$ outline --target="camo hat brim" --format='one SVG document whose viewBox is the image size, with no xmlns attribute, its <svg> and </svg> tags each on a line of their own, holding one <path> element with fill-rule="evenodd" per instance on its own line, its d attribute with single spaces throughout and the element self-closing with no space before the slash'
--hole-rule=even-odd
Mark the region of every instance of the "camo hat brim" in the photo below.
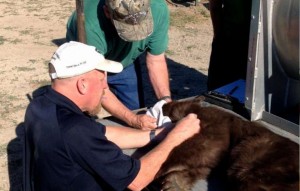
<svg viewBox="0 0 300 191">
<path fill-rule="evenodd" d="M 153 33 L 153 22 L 152 13 L 150 7 L 150 0 L 106 0 L 106 3 L 110 12 L 110 14 L 113 20 L 113 23 L 116 29 L 118 34 L 123 40 L 128 41 L 136 41 L 144 39 Z"/>
</svg>

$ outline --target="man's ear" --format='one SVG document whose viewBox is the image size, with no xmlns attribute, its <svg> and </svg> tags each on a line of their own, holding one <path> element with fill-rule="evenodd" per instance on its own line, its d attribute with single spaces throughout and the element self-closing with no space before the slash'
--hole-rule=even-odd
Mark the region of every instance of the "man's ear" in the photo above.
<svg viewBox="0 0 300 191">
<path fill-rule="evenodd" d="M 76 85 L 77 85 L 78 92 L 83 95 L 84 95 L 86 94 L 88 90 L 88 84 L 89 86 L 88 81 L 88 80 L 84 78 L 79 78 L 77 81 Z"/>
<path fill-rule="evenodd" d="M 105 16 L 109 19 L 111 18 L 110 13 L 107 6 L 105 5 L 104 4 L 103 8 Z"/>
</svg>

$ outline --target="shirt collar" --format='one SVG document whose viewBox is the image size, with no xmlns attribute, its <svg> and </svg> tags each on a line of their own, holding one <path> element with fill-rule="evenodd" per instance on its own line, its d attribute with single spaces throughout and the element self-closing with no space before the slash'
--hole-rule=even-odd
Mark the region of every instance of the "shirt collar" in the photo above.
<svg viewBox="0 0 300 191">
<path fill-rule="evenodd" d="M 72 111 L 76 113 L 84 115 L 80 108 L 72 101 L 70 99 L 56 91 L 49 85 L 45 86 L 44 86 L 34 91 L 33 96 L 33 98 L 40 96 L 42 96 L 42 95 L 46 97 L 51 101 L 57 105 L 67 108 Z"/>
</svg>

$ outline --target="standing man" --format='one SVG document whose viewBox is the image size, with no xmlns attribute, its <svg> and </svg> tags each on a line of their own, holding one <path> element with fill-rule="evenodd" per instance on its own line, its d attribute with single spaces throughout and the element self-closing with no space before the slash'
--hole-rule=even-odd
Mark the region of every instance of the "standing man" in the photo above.
<svg viewBox="0 0 300 191">
<path fill-rule="evenodd" d="M 168 43 L 169 11 L 165 1 L 163 0 L 84 0 L 85 27 L 87 44 L 95 46 L 107 59 L 117 61 L 122 63 L 124 69 L 121 73 L 108 75 L 108 79 L 109 89 L 106 90 L 105 99 L 102 104 L 104 108 L 114 116 L 123 120 L 128 124 L 135 127 L 147 129 L 155 128 L 155 119 L 144 115 L 135 115 L 129 110 L 140 109 L 139 96 L 138 84 L 142 79 L 137 78 L 142 75 L 133 62 L 146 50 L 146 62 L 150 80 L 156 95 L 157 99 L 166 99 L 166 101 L 171 101 L 167 66 L 164 52 L 167 48 Z M 74 12 L 69 19 L 67 26 L 67 40 L 77 40 L 77 21 L 76 12 Z"/>
<path fill-rule="evenodd" d="M 25 154 L 24 161 L 25 167 L 24 180 L 24 190 L 49 191 L 68 190 L 77 191 L 122 191 L 128 188 L 132 190 L 141 190 L 151 182 L 172 149 L 201 130 L 196 114 L 190 114 L 176 124 L 173 129 L 143 130 L 124 127 L 105 126 L 95 121 L 91 116 L 99 112 L 104 92 L 108 88 L 107 81 L 107 72 L 119 73 L 122 69 L 122 64 L 113 61 L 107 60 L 92 46 L 76 42 L 69 42 L 60 46 L 54 54 L 49 64 L 49 71 L 51 79 L 51 85 L 39 91 L 34 96 L 26 111 L 24 124 L 25 128 Z M 150 143 L 152 137 L 162 140 L 154 149 L 139 159 L 136 159 L 124 154 L 121 149 L 142 147 Z"/>
<path fill-rule="evenodd" d="M 213 27 L 214 36 L 213 39 L 208 74 L 207 86 L 208 90 L 213 90 L 223 86 L 240 79 L 246 79 L 248 47 L 250 26 L 252 0 L 209 0 L 210 11 Z"/>
</svg>

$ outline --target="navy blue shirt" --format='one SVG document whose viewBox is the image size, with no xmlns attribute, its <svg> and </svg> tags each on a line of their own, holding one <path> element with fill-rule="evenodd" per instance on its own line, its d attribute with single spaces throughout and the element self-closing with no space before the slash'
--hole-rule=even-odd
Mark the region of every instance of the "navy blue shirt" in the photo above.
<svg viewBox="0 0 300 191">
<path fill-rule="evenodd" d="M 116 145 L 105 138 L 105 126 L 98 123 L 92 118 L 86 115 L 69 99 L 55 91 L 51 87 L 47 87 L 40 90 L 28 106 L 25 117 L 26 142 L 25 147 L 26 157 L 25 161 L 26 167 L 25 173 L 26 177 L 26 183 L 25 188 L 33 190 L 53 190 L 57 191 L 78 190 L 98 191 L 123 190 L 131 183 L 136 176 L 140 168 L 140 161 L 123 154 L 122 150 Z"/>
</svg>

